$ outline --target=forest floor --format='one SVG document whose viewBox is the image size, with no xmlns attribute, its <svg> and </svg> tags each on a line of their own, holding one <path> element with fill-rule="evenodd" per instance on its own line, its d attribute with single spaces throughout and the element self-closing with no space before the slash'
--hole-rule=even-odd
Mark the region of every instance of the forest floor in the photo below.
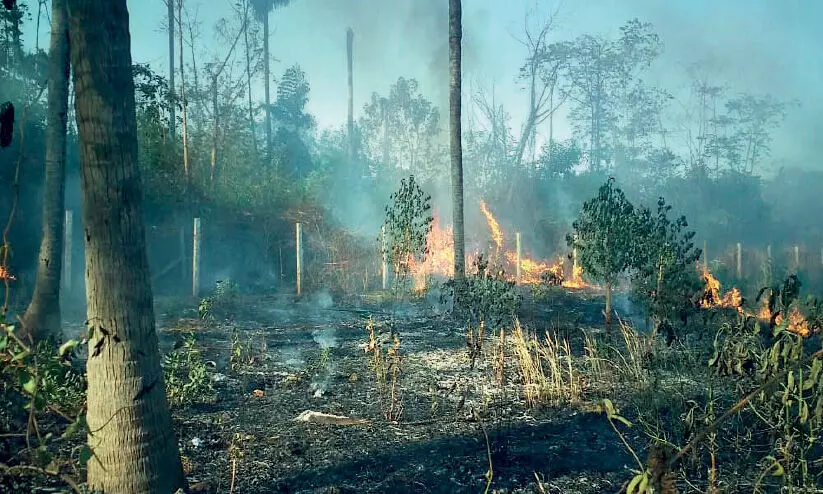
<svg viewBox="0 0 823 494">
<path fill-rule="evenodd" d="M 495 335 L 489 335 L 485 351 L 472 369 L 463 326 L 441 313 L 424 299 L 396 305 L 375 299 L 336 304 L 327 297 L 310 297 L 295 303 L 292 296 L 240 298 L 223 320 L 206 323 L 197 317 L 164 316 L 161 326 L 161 345 L 166 350 L 184 334 L 194 331 L 198 347 L 213 372 L 214 398 L 172 409 L 190 485 L 203 492 L 246 492 L 413 492 L 417 493 L 484 492 L 491 464 L 492 492 L 616 493 L 638 465 L 596 403 L 599 398 L 609 396 L 619 407 L 628 401 L 618 392 L 621 384 L 597 382 L 573 371 L 580 391 L 564 398 L 562 389 L 550 403 L 526 403 L 520 369 L 509 342 L 504 348 L 502 381 L 494 363 L 501 361 Z M 574 367 L 582 365 L 585 335 L 609 338 L 602 328 L 602 297 L 597 293 L 554 291 L 551 299 L 524 306 L 523 327 L 533 329 L 540 338 L 547 329 L 569 342 Z M 395 395 L 403 415 L 388 421 L 385 412 L 391 399 L 384 399 L 365 346 L 370 339 L 366 328 L 370 318 L 379 334 L 392 331 L 399 335 L 401 363 Z M 344 425 L 295 420 L 307 410 L 355 419 Z M 640 453 L 647 441 L 642 430 L 622 428 L 627 442 Z"/>
<path fill-rule="evenodd" d="M 233 294 L 229 302 L 214 303 L 205 318 L 194 300 L 162 299 L 155 301 L 161 350 L 166 356 L 167 376 L 173 359 L 182 378 L 166 386 L 184 395 L 188 380 L 196 384 L 184 398 L 170 401 L 184 466 L 192 492 L 281 493 L 588 493 L 619 492 L 645 464 L 652 438 L 681 448 L 707 418 L 706 403 L 725 411 L 740 394 L 734 383 L 707 385 L 707 360 L 722 311 L 702 321 L 704 335 L 667 346 L 663 339 L 621 324 L 603 328 L 603 294 L 595 289 L 575 290 L 552 288 L 537 296 L 525 288 L 519 318 L 523 337 L 518 340 L 510 324 L 501 339 L 499 330 L 489 329 L 481 354 L 472 367 L 464 325 L 445 313 L 432 296 L 398 302 L 382 294 L 336 301 L 327 294 L 305 296 Z M 726 479 L 732 479 L 723 492 L 752 492 L 739 451 L 711 452 Z M 55 492 L 60 479 L 5 482 L 0 474 L 0 487 L 14 485 L 22 492 Z M 706 450 L 694 454 L 693 467 L 678 471 L 702 486 L 707 485 Z M 399 356 L 399 367 L 375 366 L 368 328 L 373 327 L 385 364 Z M 632 427 L 604 414 L 604 399 L 610 399 Z M 83 437 L 77 437 L 64 447 L 80 447 Z M 399 347 L 393 347 L 392 334 L 399 337 Z M 531 370 L 523 363 L 533 359 Z"/>
</svg>

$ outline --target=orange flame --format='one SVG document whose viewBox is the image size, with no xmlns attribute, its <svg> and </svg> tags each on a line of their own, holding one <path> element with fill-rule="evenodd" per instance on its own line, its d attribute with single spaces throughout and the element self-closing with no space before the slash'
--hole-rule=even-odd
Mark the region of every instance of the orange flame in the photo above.
<svg viewBox="0 0 823 494">
<path fill-rule="evenodd" d="M 9 280 L 11 281 L 16 280 L 16 277 L 7 270 L 4 266 L 0 265 L 0 280 Z"/>
<path fill-rule="evenodd" d="M 802 314 L 797 306 L 793 305 L 789 311 L 788 322 L 785 330 L 805 338 L 811 335 L 812 332 L 808 321 Z M 763 303 L 758 311 L 757 315 L 758 319 L 765 321 L 771 321 L 772 314 L 768 306 L 768 299 L 764 299 Z M 779 326 L 783 325 L 785 321 L 783 314 L 778 314 L 775 318 L 775 324 Z"/>
<path fill-rule="evenodd" d="M 734 308 L 742 313 L 742 305 L 743 301 L 741 292 L 737 287 L 733 287 L 732 289 L 721 296 L 721 286 L 720 281 L 709 272 L 707 268 L 701 266 L 703 277 L 706 282 L 703 295 L 700 301 L 701 308 Z"/>
<path fill-rule="evenodd" d="M 503 233 L 498 222 L 497 221 L 489 210 L 484 200 L 481 200 L 480 205 L 481 211 L 486 218 L 493 240 L 497 247 L 498 252 L 502 250 L 503 244 Z"/>
<path fill-rule="evenodd" d="M 443 227 L 435 211 L 432 227 L 427 237 L 427 253 L 423 261 L 410 260 L 409 267 L 414 283 L 414 291 L 423 291 L 426 287 L 427 279 L 431 276 L 452 277 L 454 270 L 454 255 L 453 230 L 451 226 Z M 555 261 L 540 261 L 521 255 L 520 262 L 520 284 L 537 284 L 549 281 L 567 288 L 582 288 L 588 286 L 582 279 L 582 269 L 578 265 L 573 266 L 571 279 L 564 279 L 564 265 L 562 259 Z M 489 209 L 485 201 L 480 201 L 480 209 L 486 220 L 493 241 L 497 250 L 492 261 L 493 265 L 498 254 L 503 253 L 502 263 L 506 273 L 509 279 L 515 280 L 517 269 L 517 254 L 514 250 L 504 251 L 504 232 L 499 223 Z M 471 266 L 477 254 L 466 256 L 466 265 Z"/>
</svg>

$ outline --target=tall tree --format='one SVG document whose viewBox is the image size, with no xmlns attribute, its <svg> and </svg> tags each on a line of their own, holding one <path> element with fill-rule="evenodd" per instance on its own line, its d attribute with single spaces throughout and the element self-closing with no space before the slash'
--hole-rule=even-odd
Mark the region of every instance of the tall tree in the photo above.
<svg viewBox="0 0 823 494">
<path fill-rule="evenodd" d="M 89 353 L 87 364 L 87 389 L 89 444 L 95 456 L 88 464 L 88 488 L 108 493 L 170 493 L 186 486 L 167 401 L 156 332 L 143 220 L 141 180 L 137 159 L 135 95 L 130 48 L 129 17 L 125 0 L 69 0 L 69 26 L 81 168 L 82 208 L 86 258 L 87 316 Z"/>
<path fill-rule="evenodd" d="M 59 339 L 61 330 L 60 287 L 62 263 L 66 144 L 69 75 L 70 68 L 67 0 L 52 0 L 52 22 L 49 55 L 48 108 L 46 134 L 45 179 L 43 201 L 43 226 L 35 286 L 32 299 L 22 319 L 24 332 L 36 342 L 50 338 Z"/>
<path fill-rule="evenodd" d="M 348 27 L 347 32 L 347 70 L 348 76 L 347 80 L 348 98 L 348 108 L 347 125 L 348 143 L 347 148 L 349 161 L 353 163 L 354 159 L 354 131 L 353 108 L 353 49 L 354 33 L 352 29 Z"/>
<path fill-rule="evenodd" d="M 184 172 L 187 184 L 190 178 L 190 173 L 188 147 L 188 124 L 187 119 L 188 115 L 187 109 L 188 109 L 186 96 L 185 85 L 184 52 L 182 15 L 183 13 L 183 0 L 177 0 L 177 20 L 180 67 L 182 115 L 183 160 Z"/>
<path fill-rule="evenodd" d="M 272 152 L 272 117 L 270 93 L 270 78 L 269 15 L 273 9 L 286 6 L 292 1 L 290 0 L 252 0 L 252 6 L 259 21 L 263 24 L 264 32 L 263 37 L 264 55 L 264 77 L 266 117 L 266 141 L 267 159 L 271 160 Z"/>
<path fill-rule="evenodd" d="M 167 5 L 168 25 L 168 39 L 169 61 L 169 78 L 168 82 L 169 100 L 169 111 L 170 115 L 169 124 L 169 131 L 172 141 L 175 137 L 176 125 L 176 115 L 175 108 L 176 102 L 174 97 L 175 91 L 175 83 L 174 79 L 175 75 L 174 30 L 175 17 L 174 10 L 174 0 L 166 0 Z"/>
<path fill-rule="evenodd" d="M 464 209 L 462 149 L 461 134 L 462 77 L 461 72 L 462 46 L 462 9 L 461 0 L 449 0 L 449 53 L 450 75 L 450 122 L 451 178 L 453 206 L 454 262 L 455 280 L 460 281 L 465 277 Z"/>
<path fill-rule="evenodd" d="M 650 24 L 641 22 L 635 19 L 628 22 L 620 28 L 621 34 L 617 39 L 610 40 L 585 34 L 573 41 L 559 44 L 557 49 L 565 51 L 568 60 L 563 66 L 564 85 L 561 89 L 561 94 L 569 97 L 572 103 L 569 117 L 579 137 L 588 137 L 589 142 L 588 157 L 590 169 L 599 170 L 612 159 L 609 138 L 617 129 L 618 106 L 635 81 L 639 70 L 647 67 L 656 58 L 662 47 L 658 36 L 654 33 Z"/>
</svg>

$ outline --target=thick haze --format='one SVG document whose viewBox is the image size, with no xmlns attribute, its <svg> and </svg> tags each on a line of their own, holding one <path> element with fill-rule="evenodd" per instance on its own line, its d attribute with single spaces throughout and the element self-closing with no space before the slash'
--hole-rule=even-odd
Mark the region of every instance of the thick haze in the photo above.
<svg viewBox="0 0 823 494">
<path fill-rule="evenodd" d="M 687 68 L 696 61 L 704 64 L 713 83 L 727 85 L 732 92 L 770 93 L 781 100 L 798 100 L 802 106 L 791 110 L 773 145 L 774 166 L 818 167 L 823 131 L 823 35 L 819 25 L 823 19 L 823 2 L 808 0 L 724 0 L 591 0 L 564 2 L 552 41 L 571 39 L 583 33 L 615 36 L 619 26 L 633 17 L 652 23 L 664 44 L 664 52 L 646 79 L 673 92 L 680 102 L 688 98 Z M 273 69 L 274 76 L 296 62 L 306 71 L 311 85 L 310 112 L 316 116 L 321 128 L 343 125 L 346 117 L 345 29 L 350 26 L 355 30 L 355 107 L 357 113 L 373 91 L 384 93 L 399 76 L 418 78 L 423 93 L 444 109 L 447 102 L 447 0 L 295 0 L 291 6 L 275 11 L 271 17 Z M 516 39 L 521 37 L 526 13 L 536 10 L 545 14 L 557 8 L 557 2 L 464 0 L 464 95 L 479 87 L 494 88 L 496 97 L 512 115 L 513 128 L 518 129 L 527 98 L 515 79 L 526 52 Z M 151 64 L 156 71 L 167 74 L 166 9 L 163 0 L 129 0 L 133 61 Z M 186 0 L 187 10 L 197 14 L 202 36 L 200 49 L 204 60 L 225 53 L 224 43 L 214 43 L 213 26 L 220 17 L 233 15 L 231 0 Z M 569 130 L 562 116 L 555 120 L 555 134 L 562 138 Z M 28 44 L 33 44 L 34 22 L 26 23 Z M 48 45 L 48 29 L 45 21 L 39 46 Z M 262 99 L 262 83 L 254 97 Z M 678 111 L 677 100 L 671 108 Z"/>
</svg>

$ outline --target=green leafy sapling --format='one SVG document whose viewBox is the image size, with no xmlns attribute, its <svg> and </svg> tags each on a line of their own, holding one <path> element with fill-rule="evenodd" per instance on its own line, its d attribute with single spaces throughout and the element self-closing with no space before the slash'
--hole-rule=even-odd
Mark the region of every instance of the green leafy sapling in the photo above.
<svg viewBox="0 0 823 494">
<path fill-rule="evenodd" d="M 657 328 L 667 327 L 671 333 L 670 321 L 677 314 L 684 320 L 693 305 L 694 296 L 701 291 L 703 284 L 695 266 L 703 252 L 692 243 L 695 233 L 687 230 L 689 224 L 683 215 L 673 220 L 668 217 L 671 208 L 661 196 L 658 200 L 656 214 L 646 207 L 637 210 L 636 223 L 635 251 L 632 264 L 633 272 L 632 281 L 633 295 L 653 318 Z"/>
<path fill-rule="evenodd" d="M 607 325 L 611 323 L 612 301 L 612 290 L 620 275 L 632 265 L 636 249 L 634 240 L 637 232 L 637 224 L 635 210 L 620 188 L 615 187 L 613 178 L 609 178 L 600 188 L 596 196 L 584 203 L 578 219 L 573 223 L 574 235 L 567 235 L 567 242 L 570 247 L 577 249 L 579 263 L 585 273 L 604 283 L 606 294 L 605 316 Z"/>
<path fill-rule="evenodd" d="M 414 263 L 422 261 L 428 252 L 427 243 L 427 238 L 432 226 L 433 218 L 431 214 L 431 196 L 425 193 L 415 180 L 414 176 L 410 175 L 407 179 L 401 179 L 400 188 L 390 196 L 390 202 L 386 207 L 385 226 L 386 242 L 382 243 L 386 260 L 393 265 L 398 281 L 405 283 Z"/>
</svg>

